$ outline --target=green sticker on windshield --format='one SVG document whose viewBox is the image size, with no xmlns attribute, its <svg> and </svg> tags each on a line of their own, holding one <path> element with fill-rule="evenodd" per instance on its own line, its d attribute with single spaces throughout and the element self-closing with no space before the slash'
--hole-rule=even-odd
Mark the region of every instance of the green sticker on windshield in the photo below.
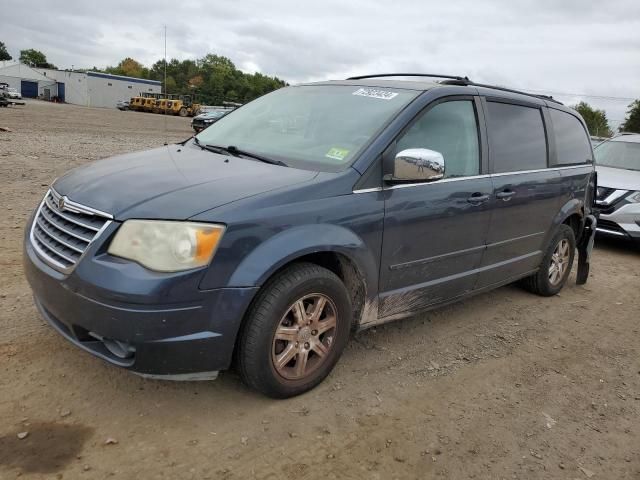
<svg viewBox="0 0 640 480">
<path fill-rule="evenodd" d="M 349 153 L 348 149 L 334 147 L 329 150 L 325 156 L 325 157 L 341 161 L 345 159 Z"/>
</svg>

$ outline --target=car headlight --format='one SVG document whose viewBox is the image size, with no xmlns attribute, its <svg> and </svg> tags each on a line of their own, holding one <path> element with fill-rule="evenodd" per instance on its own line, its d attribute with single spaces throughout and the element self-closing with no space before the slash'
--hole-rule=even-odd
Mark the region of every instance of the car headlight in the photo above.
<svg viewBox="0 0 640 480">
<path fill-rule="evenodd" d="M 225 229 L 223 225 L 174 221 L 139 220 L 126 220 L 118 230 L 108 249 L 109 254 L 134 261 L 152 270 L 162 272 L 172 272 L 191 269 L 207 265 L 214 255 Z"/>
<path fill-rule="evenodd" d="M 640 203 L 640 191 L 636 191 L 638 192 L 634 192 L 627 197 L 627 200 L 631 202 Z"/>
</svg>

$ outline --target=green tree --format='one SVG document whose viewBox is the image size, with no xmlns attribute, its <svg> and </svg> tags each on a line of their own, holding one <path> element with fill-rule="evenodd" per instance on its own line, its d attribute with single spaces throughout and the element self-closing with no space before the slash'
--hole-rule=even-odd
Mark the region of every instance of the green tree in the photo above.
<svg viewBox="0 0 640 480">
<path fill-rule="evenodd" d="M 163 91 L 178 94 L 196 94 L 199 102 L 212 105 L 219 104 L 225 101 L 247 102 L 259 96 L 286 85 L 282 80 L 259 73 L 249 74 L 240 71 L 229 58 L 211 53 L 197 60 L 185 60 L 171 59 L 166 64 L 166 89 L 164 84 L 165 74 L 165 60 L 159 60 L 148 68 L 130 58 L 123 59 L 116 67 L 106 67 L 105 72 L 115 74 L 157 80 L 163 83 Z"/>
<path fill-rule="evenodd" d="M 12 57 L 7 50 L 6 45 L 2 42 L 0 42 L 0 61 L 8 60 L 12 60 Z"/>
<path fill-rule="evenodd" d="M 581 114 L 586 123 L 590 135 L 604 137 L 611 136 L 613 133 L 609 126 L 605 111 L 592 108 L 590 105 L 583 101 L 572 107 Z"/>
<path fill-rule="evenodd" d="M 626 132 L 640 133 L 640 100 L 636 100 L 629 105 L 629 109 L 624 123 L 620 126 L 619 130 Z"/>
<path fill-rule="evenodd" d="M 33 49 L 27 49 L 25 50 L 20 50 L 20 54 L 19 61 L 32 67 L 47 68 L 56 69 L 55 65 L 48 63 L 47 59 L 45 54 L 37 50 Z"/>
</svg>

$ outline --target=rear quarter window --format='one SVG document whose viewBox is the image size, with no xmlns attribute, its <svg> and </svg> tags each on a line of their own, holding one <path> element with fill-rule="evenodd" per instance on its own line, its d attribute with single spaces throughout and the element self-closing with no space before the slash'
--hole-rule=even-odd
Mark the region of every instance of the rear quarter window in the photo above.
<svg viewBox="0 0 640 480">
<path fill-rule="evenodd" d="M 488 101 L 488 130 L 490 153 L 493 173 L 501 173 L 515 171 L 542 169 L 547 167 L 547 145 L 541 110 L 538 108 L 492 101 Z"/>
<path fill-rule="evenodd" d="M 552 121 L 555 138 L 557 158 L 555 165 L 566 165 L 586 163 L 592 161 L 592 155 L 590 141 L 586 131 L 578 118 L 569 113 L 553 109 L 549 109 L 550 116 Z"/>
</svg>

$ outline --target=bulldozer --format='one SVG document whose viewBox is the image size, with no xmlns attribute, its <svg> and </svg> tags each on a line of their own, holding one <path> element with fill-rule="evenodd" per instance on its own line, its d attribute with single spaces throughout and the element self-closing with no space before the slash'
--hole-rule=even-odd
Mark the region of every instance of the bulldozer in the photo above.
<svg viewBox="0 0 640 480">
<path fill-rule="evenodd" d="M 184 117 L 190 116 L 191 117 L 198 115 L 201 109 L 201 104 L 196 102 L 194 95 L 163 94 L 157 93 L 140 92 L 139 96 L 130 98 L 129 110 L 149 112 L 160 114 L 178 115 Z"/>
<path fill-rule="evenodd" d="M 191 95 L 167 95 L 166 104 L 163 109 L 162 113 L 177 115 L 184 117 L 188 116 L 192 117 L 200 113 L 201 105 L 195 101 L 195 98 Z"/>
<path fill-rule="evenodd" d="M 129 109 L 135 111 L 153 112 L 157 102 L 164 96 L 158 93 L 141 92 L 137 97 L 131 97 L 129 105 Z"/>
<path fill-rule="evenodd" d="M 131 98 L 129 104 L 129 110 L 138 111 L 142 111 L 142 106 L 144 102 L 144 97 L 140 96 L 132 97 Z"/>
</svg>

